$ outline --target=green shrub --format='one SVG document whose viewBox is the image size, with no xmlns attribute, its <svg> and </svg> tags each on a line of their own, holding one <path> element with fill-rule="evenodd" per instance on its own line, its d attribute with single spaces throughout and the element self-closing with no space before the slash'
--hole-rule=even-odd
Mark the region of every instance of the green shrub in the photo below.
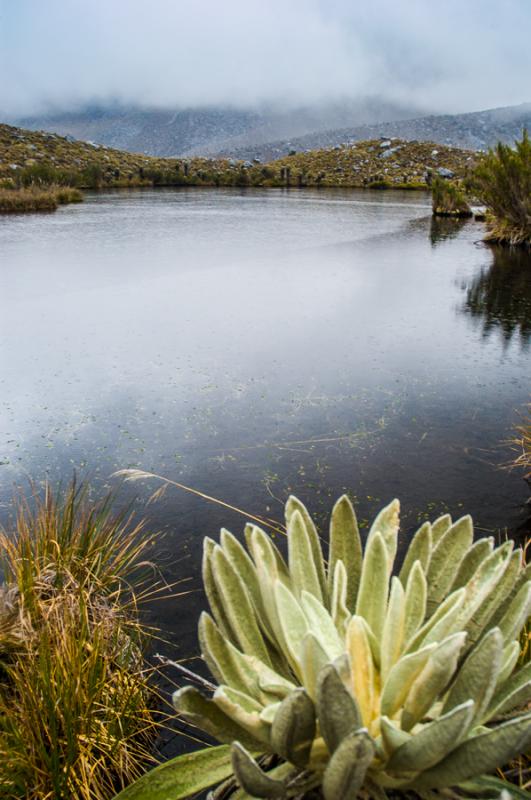
<svg viewBox="0 0 531 800">
<path fill-rule="evenodd" d="M 515 142 L 514 149 L 501 143 L 483 157 L 473 174 L 473 186 L 480 199 L 487 206 L 488 212 L 489 231 L 486 240 L 503 244 L 531 246 L 531 144 L 528 133 L 524 131 L 521 141 Z"/>
<path fill-rule="evenodd" d="M 204 543 L 203 582 L 212 613 L 200 616 L 199 637 L 202 653 L 217 684 L 211 697 L 188 685 L 174 694 L 174 706 L 184 718 L 225 744 L 163 765 L 120 794 L 120 800 L 172 797 L 179 800 L 226 777 L 230 780 L 210 797 L 228 797 L 231 774 L 236 798 L 323 797 L 327 800 L 352 800 L 359 798 L 473 796 L 505 789 L 519 797 L 527 794 L 488 775 L 531 745 L 531 712 L 524 710 L 531 699 L 531 664 L 517 666 L 522 647 L 518 637 L 528 617 L 531 603 L 531 570 L 525 567 L 522 551 L 508 541 L 495 549 L 493 538 L 475 541 L 471 518 L 467 516 L 453 522 L 448 514 L 422 526 L 411 539 L 398 575 L 392 575 L 398 547 L 399 503 L 395 500 L 377 515 L 363 549 L 355 513 L 347 496 L 341 497 L 332 511 L 328 557 L 324 560 L 319 534 L 306 508 L 293 496 L 286 504 L 287 563 L 269 536 L 252 523 L 245 530 L 246 549 L 225 529 L 218 544 L 207 537 Z M 214 771 L 208 775 L 209 757 Z"/>
<path fill-rule="evenodd" d="M 432 193 L 432 206 L 434 216 L 470 217 L 472 213 L 463 190 L 454 183 L 437 176 L 432 181 L 431 185 Z"/>
<path fill-rule="evenodd" d="M 71 173 L 65 170 L 58 169 L 49 164 L 46 163 L 42 164 L 37 164 L 26 167 L 17 174 L 17 178 L 19 185 L 26 187 L 33 186 L 43 186 L 58 185 L 62 186 L 71 185 L 75 182 L 75 176 Z"/>
</svg>

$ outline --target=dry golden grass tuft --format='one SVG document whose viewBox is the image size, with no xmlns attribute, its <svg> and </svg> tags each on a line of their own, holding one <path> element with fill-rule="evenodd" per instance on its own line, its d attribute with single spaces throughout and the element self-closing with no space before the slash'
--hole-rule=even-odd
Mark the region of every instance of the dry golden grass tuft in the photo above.
<svg viewBox="0 0 531 800">
<path fill-rule="evenodd" d="M 0 553 L 5 581 L 0 593 L 0 794 L 1 798 L 105 800 L 139 776 L 153 759 L 152 753 L 157 724 L 152 711 L 155 698 L 144 656 L 148 632 L 139 620 L 137 602 L 148 590 L 137 589 L 151 537 L 126 514 L 112 514 L 110 497 L 95 506 L 88 503 L 85 489 L 74 484 L 65 492 L 54 492 L 47 486 L 43 496 L 19 501 L 15 531 L 0 533 Z"/>
<path fill-rule="evenodd" d="M 51 185 L 47 187 L 5 188 L 0 190 L 0 213 L 22 213 L 40 211 L 54 211 L 61 205 L 83 201 L 82 191 L 73 187 L 55 186 Z"/>
</svg>

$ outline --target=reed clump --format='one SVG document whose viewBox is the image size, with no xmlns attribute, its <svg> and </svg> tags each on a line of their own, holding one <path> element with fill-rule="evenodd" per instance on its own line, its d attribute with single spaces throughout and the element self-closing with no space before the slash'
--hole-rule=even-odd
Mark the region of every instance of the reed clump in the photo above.
<svg viewBox="0 0 531 800">
<path fill-rule="evenodd" d="M 19 501 L 15 529 L 11 532 L 0 532 L 0 552 L 5 583 L 0 588 L 0 797 L 31 800 L 106 799 L 139 776 L 150 761 L 156 728 L 152 687 L 143 655 L 149 633 L 139 620 L 138 602 L 143 590 L 137 589 L 146 550 L 153 540 L 126 514 L 112 514 L 110 497 L 96 506 L 88 504 L 86 490 L 73 484 L 66 492 L 54 492 L 47 486 L 42 496 Z"/>
<path fill-rule="evenodd" d="M 524 478 L 531 484 L 531 403 L 528 408 L 528 412 L 521 424 L 515 428 L 515 435 L 511 442 L 515 450 L 516 454 L 513 462 L 513 466 L 524 470 Z"/>
<path fill-rule="evenodd" d="M 500 143 L 486 154 L 475 169 L 473 179 L 474 190 L 483 203 L 487 206 L 487 221 L 489 226 L 486 241 L 515 246 L 524 246 L 531 247 L 531 142 L 527 131 L 523 131 L 522 141 L 515 142 L 514 148 Z"/>
<path fill-rule="evenodd" d="M 34 186 L 0 189 L 0 213 L 22 213 L 42 211 L 54 211 L 61 205 L 78 202 L 82 202 L 83 198 L 82 192 L 75 187 L 59 186 L 52 185 L 47 187 Z"/>
</svg>

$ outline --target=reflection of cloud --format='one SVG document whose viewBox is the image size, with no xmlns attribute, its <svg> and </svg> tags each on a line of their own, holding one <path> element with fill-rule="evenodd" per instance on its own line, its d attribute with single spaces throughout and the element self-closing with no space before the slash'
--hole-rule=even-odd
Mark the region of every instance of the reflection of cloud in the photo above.
<svg viewBox="0 0 531 800">
<path fill-rule="evenodd" d="M 223 104 L 242 108 L 256 103 L 281 102 L 288 104 L 373 96 L 419 108 L 462 111 L 529 100 L 528 76 L 531 68 L 531 51 L 527 45 L 531 11 L 529 0 L 505 0 L 501 15 L 499 0 L 484 0 L 480 5 L 453 0 L 440 4 L 411 0 L 375 0 L 367 5 L 349 0 L 226 0 L 222 3 L 212 0 L 67 0 L 0 0 L 0 108 L 9 113 L 36 113 L 47 103 L 65 107 L 84 102 L 114 100 L 166 107 Z"/>
<path fill-rule="evenodd" d="M 531 257 L 528 251 L 517 249 L 493 248 L 494 261 L 490 267 L 484 270 L 465 287 L 467 295 L 463 311 L 482 323 L 484 337 L 488 337 L 492 331 L 498 330 L 507 344 L 516 332 L 519 335 L 522 347 L 527 348 L 531 335 Z"/>
</svg>

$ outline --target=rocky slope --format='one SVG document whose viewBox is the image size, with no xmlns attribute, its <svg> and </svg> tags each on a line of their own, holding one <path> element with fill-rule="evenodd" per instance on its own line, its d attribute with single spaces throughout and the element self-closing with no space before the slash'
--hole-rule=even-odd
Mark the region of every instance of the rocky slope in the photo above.
<svg viewBox="0 0 531 800">
<path fill-rule="evenodd" d="M 432 142 L 475 150 L 486 149 L 500 140 L 509 143 L 520 137 L 523 127 L 531 128 L 531 103 L 458 115 L 420 116 L 411 109 L 383 104 L 373 99 L 356 103 L 331 104 L 287 110 L 267 110 L 256 111 L 221 108 L 170 111 L 127 108 L 88 108 L 82 111 L 21 120 L 17 125 L 34 130 L 46 130 L 131 152 L 170 157 L 187 156 L 224 156 L 245 160 L 259 159 L 264 162 L 280 158 L 291 152 L 327 148 L 342 144 L 382 137 Z"/>
<path fill-rule="evenodd" d="M 257 157 L 267 161 L 285 156 L 288 152 L 319 149 L 383 136 L 389 138 L 396 137 L 407 140 L 426 141 L 474 150 L 483 150 L 494 145 L 499 141 L 510 143 L 521 137 L 523 128 L 531 129 L 531 102 L 521 105 L 464 114 L 431 116 L 385 122 L 374 125 L 366 125 L 339 128 L 268 143 L 264 145 L 229 148 L 218 152 L 238 158 L 251 159 Z"/>
<path fill-rule="evenodd" d="M 222 151 L 231 152 L 240 147 L 260 147 L 268 142 L 341 127 L 382 122 L 386 120 L 418 116 L 418 109 L 383 103 L 375 98 L 359 102 L 329 103 L 287 109 L 265 108 L 258 110 L 240 110 L 236 108 L 221 108 L 165 110 L 125 107 L 94 107 L 72 112 L 14 120 L 13 124 L 29 129 L 50 131 L 132 152 L 140 152 L 156 156 L 214 155 Z"/>
<path fill-rule="evenodd" d="M 100 188 L 106 186 L 177 185 L 211 185 L 218 182 L 229 185 L 235 183 L 240 171 L 240 162 L 233 160 L 196 158 L 181 160 L 160 158 L 131 153 L 92 143 L 69 139 L 54 133 L 38 132 L 0 124 L 0 185 L 8 186 L 29 183 L 54 183 L 74 185 L 84 188 Z"/>
<path fill-rule="evenodd" d="M 255 161 L 240 161 L 235 159 L 191 158 L 166 159 L 131 153 L 89 143 L 69 140 L 56 134 L 30 131 L 0 124 L 0 186 L 57 183 L 93 188 L 112 186 L 173 185 L 266 186 L 327 186 L 399 188 L 425 188 L 432 174 L 439 174 L 445 177 L 463 177 L 474 163 L 475 153 L 461 149 L 425 143 L 386 139 L 372 140 L 294 155 L 266 164 Z"/>
</svg>

